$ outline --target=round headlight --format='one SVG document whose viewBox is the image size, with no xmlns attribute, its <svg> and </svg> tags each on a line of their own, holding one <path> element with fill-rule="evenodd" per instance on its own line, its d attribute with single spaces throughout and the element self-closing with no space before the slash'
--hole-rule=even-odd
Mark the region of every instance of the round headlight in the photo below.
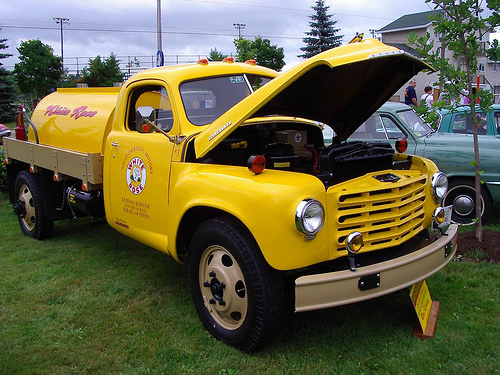
<svg viewBox="0 0 500 375">
<path fill-rule="evenodd" d="M 324 215 L 325 217 L 324 209 L 322 205 L 318 200 L 311 199 L 301 201 L 297 207 L 295 215 L 295 220 L 296 226 L 298 230 L 306 235 L 306 239 L 313 239 L 315 236 L 321 229 L 324 223 Z"/>
<path fill-rule="evenodd" d="M 447 192 L 448 188 L 448 180 L 445 174 L 441 172 L 437 172 L 432 176 L 431 183 L 433 191 L 433 194 L 437 203 L 440 203 L 441 201 L 445 196 Z"/>
</svg>

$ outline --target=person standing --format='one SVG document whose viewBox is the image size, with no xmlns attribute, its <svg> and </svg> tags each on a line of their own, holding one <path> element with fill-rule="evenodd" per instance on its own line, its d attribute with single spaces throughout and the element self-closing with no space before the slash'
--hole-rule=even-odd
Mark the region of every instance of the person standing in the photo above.
<svg viewBox="0 0 500 375">
<path fill-rule="evenodd" d="M 414 106 L 418 106 L 417 99 L 416 91 L 415 90 L 416 84 L 416 80 L 412 79 L 409 83 L 408 87 L 405 90 L 404 96 L 405 98 L 405 104 L 406 104 L 413 107 Z"/>
<path fill-rule="evenodd" d="M 434 103 L 432 92 L 432 87 L 430 86 L 426 86 L 424 89 L 424 93 L 421 97 L 421 106 L 425 105 L 429 108 L 431 108 L 433 103 Z"/>
</svg>

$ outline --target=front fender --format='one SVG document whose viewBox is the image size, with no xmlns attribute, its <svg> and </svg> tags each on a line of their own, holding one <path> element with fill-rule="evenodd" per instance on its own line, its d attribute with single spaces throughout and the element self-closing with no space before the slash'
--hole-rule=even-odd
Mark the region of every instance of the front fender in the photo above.
<svg viewBox="0 0 500 375">
<path fill-rule="evenodd" d="M 185 213 L 195 207 L 211 207 L 227 213 L 239 219 L 248 229 L 255 239 L 268 263 L 275 269 L 286 270 L 299 268 L 323 261 L 328 260 L 328 237 L 326 229 L 321 230 L 314 240 L 306 240 L 303 234 L 296 229 L 294 220 L 296 207 L 303 199 L 313 198 L 321 202 L 326 207 L 326 194 L 324 186 L 319 179 L 311 175 L 266 169 L 261 175 L 256 175 L 241 167 L 217 165 L 182 163 L 173 163 L 170 191 L 170 217 L 176 225 L 168 226 L 173 230 L 178 227 Z M 169 238 L 176 238 L 177 233 L 169 233 Z"/>
</svg>

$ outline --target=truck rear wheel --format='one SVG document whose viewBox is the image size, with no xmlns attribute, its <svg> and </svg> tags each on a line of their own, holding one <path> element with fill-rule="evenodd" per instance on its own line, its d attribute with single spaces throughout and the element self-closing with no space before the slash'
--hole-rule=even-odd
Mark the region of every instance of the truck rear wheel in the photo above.
<svg viewBox="0 0 500 375">
<path fill-rule="evenodd" d="M 47 219 L 43 201 L 43 197 L 40 180 L 36 175 L 23 171 L 17 175 L 15 186 L 15 192 L 17 192 L 17 201 L 14 205 L 14 210 L 18 218 L 21 229 L 24 234 L 30 237 L 40 240 L 48 238 L 52 235 L 53 227 L 53 222 Z"/>
<path fill-rule="evenodd" d="M 278 332 L 284 309 L 284 297 L 283 282 L 280 274 L 269 266 L 261 254 L 255 241 L 240 224 L 226 218 L 217 218 L 202 223 L 195 232 L 190 246 L 189 261 L 189 273 L 191 292 L 195 306 L 202 322 L 208 331 L 215 337 L 245 352 L 254 352 L 269 342 Z"/>
</svg>

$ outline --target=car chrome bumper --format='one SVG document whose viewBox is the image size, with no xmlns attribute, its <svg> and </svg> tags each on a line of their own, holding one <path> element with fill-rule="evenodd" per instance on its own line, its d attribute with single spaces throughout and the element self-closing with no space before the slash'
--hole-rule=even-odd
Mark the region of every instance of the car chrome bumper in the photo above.
<svg viewBox="0 0 500 375">
<path fill-rule="evenodd" d="M 445 266 L 454 256 L 457 246 L 457 225 L 451 224 L 445 235 L 428 245 L 407 255 L 394 259 L 359 268 L 354 272 L 348 270 L 303 276 L 295 279 L 295 311 L 300 312 L 321 309 L 353 303 L 385 295 L 405 288 L 432 275 Z M 369 287 L 364 287 L 366 281 L 374 284 Z"/>
</svg>

